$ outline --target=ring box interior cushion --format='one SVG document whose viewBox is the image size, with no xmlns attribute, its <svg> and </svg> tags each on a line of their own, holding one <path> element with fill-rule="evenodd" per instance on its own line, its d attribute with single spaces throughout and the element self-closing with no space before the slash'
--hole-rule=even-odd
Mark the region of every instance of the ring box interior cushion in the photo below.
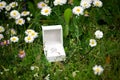
<svg viewBox="0 0 120 80">
<path fill-rule="evenodd" d="M 62 26 L 60 25 L 53 25 L 51 26 L 42 26 L 43 41 L 44 51 L 44 53 L 46 57 L 49 62 L 64 61 L 66 56 L 63 45 L 63 37 Z"/>
</svg>

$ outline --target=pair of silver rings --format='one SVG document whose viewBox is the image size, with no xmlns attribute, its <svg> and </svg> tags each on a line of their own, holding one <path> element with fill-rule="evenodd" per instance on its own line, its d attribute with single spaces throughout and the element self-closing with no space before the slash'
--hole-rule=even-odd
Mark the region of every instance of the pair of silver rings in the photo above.
<svg viewBox="0 0 120 80">
<path fill-rule="evenodd" d="M 50 51 L 52 53 L 56 53 L 60 54 L 60 52 L 58 52 L 57 48 L 51 48 Z"/>
</svg>

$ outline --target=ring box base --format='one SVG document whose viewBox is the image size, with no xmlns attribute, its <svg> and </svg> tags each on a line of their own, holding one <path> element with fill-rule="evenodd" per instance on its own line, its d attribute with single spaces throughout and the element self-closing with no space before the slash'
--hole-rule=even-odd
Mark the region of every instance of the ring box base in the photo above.
<svg viewBox="0 0 120 80">
<path fill-rule="evenodd" d="M 60 25 L 54 25 L 50 26 L 42 26 L 43 41 L 44 51 L 44 53 L 46 57 L 49 62 L 64 61 L 66 57 L 66 56 L 63 45 L 63 37 L 62 26 Z"/>
</svg>

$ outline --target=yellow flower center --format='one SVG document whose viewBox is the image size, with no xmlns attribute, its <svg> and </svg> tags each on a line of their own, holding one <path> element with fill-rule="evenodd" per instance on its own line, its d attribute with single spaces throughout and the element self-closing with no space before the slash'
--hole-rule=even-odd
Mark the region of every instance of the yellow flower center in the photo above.
<svg viewBox="0 0 120 80">
<path fill-rule="evenodd" d="M 98 68 L 97 67 L 96 72 L 100 72 L 100 69 Z"/>
<path fill-rule="evenodd" d="M 33 31 L 29 30 L 26 32 L 30 33 Z"/>
<path fill-rule="evenodd" d="M 12 4 L 13 7 L 17 6 L 15 5 L 17 4 Z"/>
<path fill-rule="evenodd" d="M 13 41 L 17 40 L 15 39 L 17 38 L 12 38 Z"/>
<path fill-rule="evenodd" d="M 84 3 L 84 6 L 87 6 L 87 3 Z"/>
<path fill-rule="evenodd" d="M 80 9 L 75 10 L 78 12 L 80 12 Z"/>
<path fill-rule="evenodd" d="M 96 6 L 99 6 L 99 2 L 96 2 Z"/>
<path fill-rule="evenodd" d="M 36 35 L 34 34 L 36 33 L 32 33 L 32 36 Z"/>
<path fill-rule="evenodd" d="M 27 11 L 24 11 L 23 14 L 27 14 Z"/>
<path fill-rule="evenodd" d="M 44 7 L 45 5 L 46 4 L 42 3 L 41 6 Z"/>
<path fill-rule="evenodd" d="M 91 44 L 95 44 L 94 40 L 93 42 L 92 40 Z"/>
<path fill-rule="evenodd" d="M 26 39 L 31 40 L 31 38 L 29 37 Z"/>
<path fill-rule="evenodd" d="M 18 23 L 22 23 L 22 20 L 19 20 Z"/>
<path fill-rule="evenodd" d="M 0 4 L 0 7 L 4 6 L 2 5 L 4 4 Z"/>
<path fill-rule="evenodd" d="M 45 13 L 48 13 L 49 11 L 50 10 L 45 10 Z"/>
<path fill-rule="evenodd" d="M 13 15 L 16 16 L 17 15 L 16 12 L 13 12 Z"/>
</svg>

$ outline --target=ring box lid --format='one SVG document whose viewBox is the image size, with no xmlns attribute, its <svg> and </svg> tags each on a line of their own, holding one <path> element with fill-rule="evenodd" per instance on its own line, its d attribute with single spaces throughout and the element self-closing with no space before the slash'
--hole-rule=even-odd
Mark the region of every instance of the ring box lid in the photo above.
<svg viewBox="0 0 120 80">
<path fill-rule="evenodd" d="M 42 26 L 43 39 L 43 43 L 48 46 L 50 45 L 59 44 L 63 45 L 63 41 L 62 30 L 62 26 L 60 25 L 54 25 L 50 26 Z"/>
</svg>

